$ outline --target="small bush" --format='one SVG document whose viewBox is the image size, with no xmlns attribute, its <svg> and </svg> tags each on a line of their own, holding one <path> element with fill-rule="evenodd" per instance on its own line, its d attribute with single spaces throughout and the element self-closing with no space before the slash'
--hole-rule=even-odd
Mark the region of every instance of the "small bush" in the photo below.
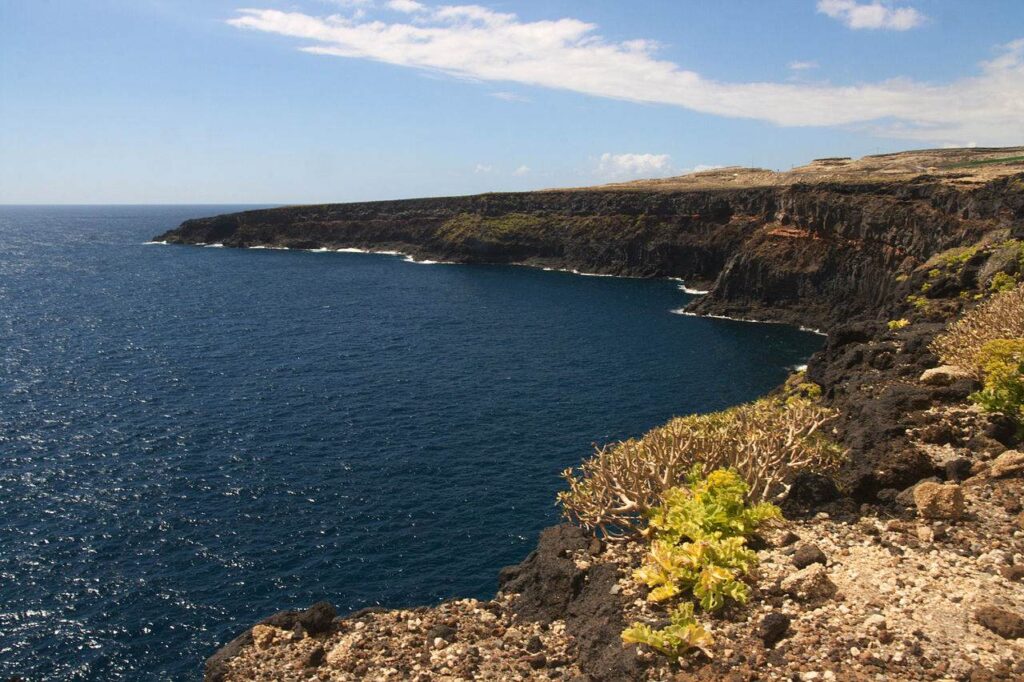
<svg viewBox="0 0 1024 682">
<path fill-rule="evenodd" d="M 944 363 L 959 366 L 972 371 L 981 378 L 983 372 L 981 350 L 988 342 L 1000 339 L 1015 339 L 1024 338 L 1024 285 L 1019 285 L 1012 289 L 997 293 L 952 324 L 945 333 L 936 338 L 931 347 Z"/>
<path fill-rule="evenodd" d="M 971 400 L 988 411 L 1000 412 L 1014 419 L 1019 423 L 1024 422 L 1024 339 L 997 339 L 984 344 L 978 356 L 982 367 L 983 389 L 971 395 Z"/>
<path fill-rule="evenodd" d="M 749 596 L 749 587 L 740 578 L 757 563 L 756 554 L 746 547 L 746 540 L 763 522 L 781 517 L 778 507 L 765 503 L 747 506 L 748 487 L 736 472 L 725 469 L 714 470 L 705 479 L 700 476 L 700 465 L 695 465 L 685 488 L 670 488 L 664 495 L 662 504 L 651 512 L 648 533 L 653 540 L 644 565 L 634 573 L 634 578 L 652 588 L 647 599 L 658 602 L 688 594 L 698 601 L 704 611 L 716 611 L 729 600 L 745 604 Z M 685 602 L 672 611 L 672 623 L 663 630 L 655 630 L 637 622 L 623 632 L 623 641 L 644 643 L 670 656 L 678 656 L 694 648 L 701 648 L 701 640 L 710 641 L 710 635 L 693 619 L 693 603 Z"/>
<path fill-rule="evenodd" d="M 990 282 L 989 287 L 990 291 L 998 293 L 1011 290 L 1017 286 L 1017 278 L 1004 272 L 997 272 Z"/>
<path fill-rule="evenodd" d="M 894 331 L 902 329 L 907 327 L 910 323 L 905 317 L 900 319 L 890 320 L 887 324 L 889 330 Z"/>
<path fill-rule="evenodd" d="M 677 418 L 637 439 L 632 439 L 601 448 L 579 467 L 565 470 L 562 474 L 570 489 L 559 494 L 559 500 L 567 517 L 586 527 L 599 529 L 607 538 L 639 532 L 643 520 L 661 500 L 666 491 L 684 482 L 695 466 L 704 474 L 723 467 L 735 470 L 749 488 L 748 495 L 754 501 L 776 499 L 784 496 L 797 473 L 807 470 L 828 475 L 841 462 L 843 451 L 820 430 L 836 413 L 798 393 L 787 397 L 771 397 L 716 413 Z"/>
</svg>

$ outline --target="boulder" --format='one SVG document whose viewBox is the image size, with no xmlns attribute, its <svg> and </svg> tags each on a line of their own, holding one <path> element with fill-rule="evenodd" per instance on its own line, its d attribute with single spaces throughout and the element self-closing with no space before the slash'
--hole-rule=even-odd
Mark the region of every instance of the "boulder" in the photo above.
<svg viewBox="0 0 1024 682">
<path fill-rule="evenodd" d="M 925 370 L 920 377 L 920 382 L 927 385 L 938 386 L 948 386 L 960 380 L 974 380 L 973 373 L 966 369 L 961 367 L 950 365 L 943 365 L 938 367 Z"/>
<path fill-rule="evenodd" d="M 1004 452 L 991 462 L 988 475 L 993 478 L 999 478 L 1018 477 L 1024 475 L 1024 452 L 1013 450 L 1009 450 Z"/>
<path fill-rule="evenodd" d="M 975 613 L 976 620 L 986 628 L 1005 639 L 1024 638 L 1024 618 L 1019 614 L 991 605 L 987 605 L 979 608 Z"/>
<path fill-rule="evenodd" d="M 830 579 L 824 566 L 815 563 L 784 578 L 781 583 L 781 589 L 787 594 L 799 600 L 806 601 L 813 601 L 831 598 L 837 592 L 837 587 Z"/>
<path fill-rule="evenodd" d="M 790 618 L 784 614 L 777 612 L 770 612 L 764 616 L 758 627 L 758 635 L 762 640 L 766 648 L 771 648 L 786 635 L 790 624 Z"/>
<path fill-rule="evenodd" d="M 924 518 L 957 520 L 963 517 L 964 511 L 964 497 L 962 489 L 959 485 L 951 483 L 942 484 L 933 482 L 924 482 L 914 488 L 913 498 L 919 514 Z"/>
<path fill-rule="evenodd" d="M 827 562 L 827 558 L 820 548 L 812 544 L 803 544 L 797 548 L 792 557 L 792 562 L 799 570 L 816 563 L 825 565 Z"/>
</svg>

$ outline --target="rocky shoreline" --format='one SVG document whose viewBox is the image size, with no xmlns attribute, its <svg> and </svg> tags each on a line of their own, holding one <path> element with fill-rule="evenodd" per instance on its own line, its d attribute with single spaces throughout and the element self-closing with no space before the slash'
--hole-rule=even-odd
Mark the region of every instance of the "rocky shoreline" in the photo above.
<svg viewBox="0 0 1024 682">
<path fill-rule="evenodd" d="M 207 661 L 206 679 L 590 679 L 802 679 L 1010 680 L 1024 675 L 1024 515 L 1024 458 L 1013 426 L 966 403 L 976 380 L 943 370 L 928 345 L 947 323 L 983 295 L 995 275 L 1024 276 L 998 245 L 1024 236 L 1024 173 L 1019 166 L 985 165 L 985 174 L 949 170 L 938 162 L 970 155 L 969 151 L 935 152 L 936 166 L 889 179 L 861 176 L 725 187 L 627 187 L 276 209 L 189 221 L 157 239 L 174 243 L 222 243 L 226 246 L 393 249 L 437 260 L 526 264 L 623 275 L 669 276 L 713 282 L 709 294 L 691 305 L 692 312 L 796 323 L 827 329 L 826 347 L 809 361 L 804 380 L 820 385 L 824 402 L 839 411 L 834 436 L 850 453 L 836 481 L 806 475 L 796 482 L 785 505 L 786 522 L 762 537 L 753 600 L 747 607 L 728 609 L 716 618 L 716 658 L 696 657 L 679 665 L 622 643 L 618 635 L 632 618 L 657 619 L 629 576 L 640 559 L 637 545 L 604 544 L 569 524 L 548 529 L 525 562 L 502 571 L 493 601 L 458 600 L 426 609 L 362 612 L 338 619 L 327 605 L 275 615 L 242 635 Z"/>
</svg>

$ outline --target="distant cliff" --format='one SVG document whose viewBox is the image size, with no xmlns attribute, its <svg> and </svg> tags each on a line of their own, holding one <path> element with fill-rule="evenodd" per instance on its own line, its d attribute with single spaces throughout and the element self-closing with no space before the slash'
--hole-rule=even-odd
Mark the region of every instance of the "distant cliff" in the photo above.
<svg viewBox="0 0 1024 682">
<path fill-rule="evenodd" d="M 674 277 L 709 284 L 710 294 L 692 305 L 694 312 L 798 323 L 823 328 L 854 316 L 884 310 L 893 299 L 897 277 L 951 246 L 974 243 L 984 234 L 1001 228 L 1019 233 L 1024 214 L 1024 162 L 1010 155 L 1024 150 L 957 150 L 870 157 L 860 161 L 828 159 L 782 175 L 743 169 L 726 169 L 672 180 L 580 189 L 293 207 L 251 211 L 190 220 L 156 239 L 182 244 L 221 243 L 230 247 L 274 246 L 301 249 L 357 247 L 378 250 L 398 250 L 420 258 L 479 263 L 516 263 L 629 276 Z"/>
</svg>

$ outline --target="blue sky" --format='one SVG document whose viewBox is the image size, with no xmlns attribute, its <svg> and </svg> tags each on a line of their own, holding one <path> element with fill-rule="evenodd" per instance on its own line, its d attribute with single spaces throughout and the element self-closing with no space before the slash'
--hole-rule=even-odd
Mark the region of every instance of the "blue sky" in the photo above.
<svg viewBox="0 0 1024 682">
<path fill-rule="evenodd" d="M 783 169 L 822 156 L 853 156 L 920 147 L 1024 144 L 1024 3 L 1019 0 L 775 0 L 621 2 L 608 0 L 442 3 L 386 0 L 0 0 L 0 203 L 288 203 L 377 199 L 580 185 L 678 173 L 714 165 L 747 165 Z"/>
</svg>

